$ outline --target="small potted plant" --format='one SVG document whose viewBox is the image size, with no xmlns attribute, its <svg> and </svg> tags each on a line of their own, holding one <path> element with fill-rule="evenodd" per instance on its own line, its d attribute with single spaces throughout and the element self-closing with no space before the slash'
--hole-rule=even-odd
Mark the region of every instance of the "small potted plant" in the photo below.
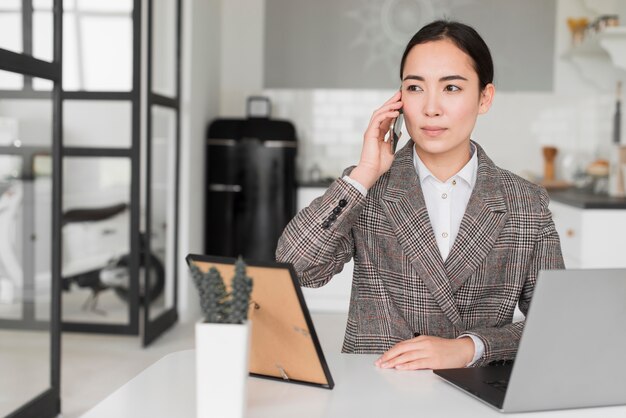
<svg viewBox="0 0 626 418">
<path fill-rule="evenodd" d="M 247 320 L 252 288 L 252 279 L 246 275 L 246 265 L 240 256 L 235 265 L 235 274 L 232 280 L 229 293 L 219 271 L 213 266 L 207 272 L 203 272 L 193 263 L 190 268 L 192 277 L 199 294 L 204 320 L 196 324 L 196 391 L 197 417 L 243 417 L 246 405 L 246 384 L 248 372 L 248 358 L 251 323 Z"/>
</svg>

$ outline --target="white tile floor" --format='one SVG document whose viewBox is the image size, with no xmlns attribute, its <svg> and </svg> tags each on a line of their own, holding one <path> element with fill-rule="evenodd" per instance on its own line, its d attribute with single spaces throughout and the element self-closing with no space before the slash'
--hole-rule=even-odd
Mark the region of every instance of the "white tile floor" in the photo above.
<svg viewBox="0 0 626 418">
<path fill-rule="evenodd" d="M 118 336 L 75 333 L 62 333 L 62 375 L 61 380 L 62 418 L 74 418 L 80 416 L 140 372 L 167 354 L 176 351 L 193 348 L 194 342 L 194 327 L 193 323 L 178 323 L 147 348 L 142 348 L 139 336 Z"/>
<path fill-rule="evenodd" d="M 194 347 L 193 323 L 178 323 L 147 348 L 142 348 L 140 336 L 119 336 L 64 332 L 62 336 L 61 371 L 61 387 L 62 417 L 78 417 L 143 370 L 168 353 Z M 49 387 L 50 372 L 49 353 L 49 335 L 47 331 L 33 331 L 0 329 L 0 374 L 6 378 L 0 378 L 0 416 L 5 416 Z M 128 306 L 111 292 L 102 292 L 98 304 L 99 312 L 85 311 L 82 307 L 89 292 L 83 289 L 75 289 L 68 293 L 63 293 L 63 308 L 64 320 L 83 322 L 123 324 L 128 320 Z M 18 319 L 23 308 L 19 302 L 5 303 L 0 303 L 0 319 Z M 48 320 L 49 304 L 46 297 L 35 305 L 37 320 Z M 164 308 L 162 298 L 154 302 L 156 315 Z"/>
<path fill-rule="evenodd" d="M 48 333 L 43 331 L 31 331 L 0 329 L 0 416 L 4 416 L 18 408 L 49 387 L 50 377 L 50 338 Z"/>
<path fill-rule="evenodd" d="M 143 349 L 139 336 L 119 336 L 64 332 L 62 336 L 61 379 L 61 409 L 63 418 L 72 418 L 79 417 L 143 370 L 170 352 L 194 348 L 194 323 L 177 323 L 150 346 Z M 0 374 L 6 378 L 0 378 L 0 417 L 13 411 L 49 387 L 50 372 L 49 353 L 49 333 L 42 331 L 0 330 Z"/>
</svg>

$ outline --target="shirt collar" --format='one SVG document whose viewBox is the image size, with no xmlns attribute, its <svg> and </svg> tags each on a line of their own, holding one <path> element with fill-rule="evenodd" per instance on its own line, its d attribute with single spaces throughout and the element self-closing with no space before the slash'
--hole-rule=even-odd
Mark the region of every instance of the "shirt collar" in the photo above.
<svg viewBox="0 0 626 418">
<path fill-rule="evenodd" d="M 462 178 L 473 190 L 476 180 L 477 170 L 478 164 L 476 146 L 470 141 L 470 149 L 471 155 L 470 159 L 463 168 L 452 177 Z M 419 157 L 414 147 L 414 165 L 421 184 L 423 184 L 427 178 L 432 177 L 434 181 L 440 182 L 440 180 L 436 178 Z"/>
</svg>

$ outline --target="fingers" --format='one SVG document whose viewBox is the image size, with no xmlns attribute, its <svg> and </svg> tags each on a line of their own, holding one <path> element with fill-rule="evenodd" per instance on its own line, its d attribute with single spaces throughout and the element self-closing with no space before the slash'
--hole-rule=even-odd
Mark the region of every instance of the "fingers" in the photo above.
<svg viewBox="0 0 626 418">
<path fill-rule="evenodd" d="M 401 91 L 399 90 L 397 91 L 396 91 L 394 95 L 383 104 L 385 105 L 390 104 L 396 102 L 400 100 L 401 96 Z"/>
<path fill-rule="evenodd" d="M 399 114 L 399 110 L 402 108 L 403 104 L 401 101 L 396 101 L 396 102 L 385 104 L 373 112 L 370 122 L 370 124 L 376 120 L 380 120 L 380 116 L 386 114 L 393 113 L 395 118 Z"/>
<path fill-rule="evenodd" d="M 407 364 L 412 363 L 423 363 L 427 358 L 427 353 L 423 350 L 418 349 L 414 349 L 406 352 L 391 359 L 380 364 L 380 368 L 388 369 L 395 368 L 400 369 L 404 369 Z"/>
<path fill-rule="evenodd" d="M 374 111 L 370 120 L 370 123 L 366 132 L 366 136 L 374 137 L 382 139 L 384 137 L 384 133 L 388 130 L 392 119 L 398 117 L 399 111 L 402 107 L 403 104 L 400 100 L 402 94 L 398 91 L 378 109 Z"/>
<path fill-rule="evenodd" d="M 378 109 L 374 111 L 364 135 L 364 141 L 359 162 L 353 173 L 358 174 L 365 183 L 361 182 L 361 184 L 372 186 L 375 182 L 384 172 L 388 171 L 393 161 L 394 157 L 391 141 L 384 141 L 386 135 L 389 130 L 392 120 L 400 115 L 399 110 L 402 106 L 401 97 L 401 93 L 397 92 Z"/>
<path fill-rule="evenodd" d="M 420 349 L 420 342 L 427 337 L 421 336 L 416 338 L 411 339 L 400 342 L 395 345 L 381 356 L 380 358 L 376 360 L 375 364 L 380 367 L 384 363 L 390 364 L 395 358 L 404 354 L 408 352 L 413 351 Z"/>
<path fill-rule="evenodd" d="M 388 113 L 393 113 L 395 118 L 399 113 L 399 111 L 402 107 L 402 102 L 398 101 L 388 104 L 384 105 L 374 111 L 370 120 L 370 124 L 377 120 L 381 120 L 381 116 L 389 116 Z"/>
<path fill-rule="evenodd" d="M 432 369 L 436 369 L 437 367 L 433 365 L 431 359 L 427 358 L 422 358 L 412 361 L 408 362 L 395 366 L 395 369 L 400 370 L 415 370 Z"/>
<path fill-rule="evenodd" d="M 404 346 L 410 350 L 384 361 L 380 359 L 375 363 L 377 367 L 384 369 L 411 370 L 432 369 L 437 368 L 438 361 L 431 351 L 420 348 L 415 348 L 415 345 L 406 345 Z"/>
<path fill-rule="evenodd" d="M 438 367 L 439 362 L 438 355 L 439 350 L 436 343 L 441 340 L 440 338 L 422 335 L 414 338 L 399 342 L 382 355 L 374 364 L 378 367 L 388 369 L 394 368 L 400 370 L 432 369 Z"/>
<path fill-rule="evenodd" d="M 394 103 L 381 108 L 374 112 L 371 119 L 365 134 L 366 138 L 384 139 L 384 136 L 387 132 L 393 119 L 399 116 L 399 108 L 401 107 L 401 103 L 397 104 Z"/>
<path fill-rule="evenodd" d="M 420 336 L 415 338 L 400 342 L 385 353 L 375 362 L 376 366 L 383 368 L 393 368 L 401 370 L 455 368 L 466 367 L 471 360 L 474 354 L 474 346 L 473 342 L 470 338 L 450 339 L 428 336 Z"/>
</svg>

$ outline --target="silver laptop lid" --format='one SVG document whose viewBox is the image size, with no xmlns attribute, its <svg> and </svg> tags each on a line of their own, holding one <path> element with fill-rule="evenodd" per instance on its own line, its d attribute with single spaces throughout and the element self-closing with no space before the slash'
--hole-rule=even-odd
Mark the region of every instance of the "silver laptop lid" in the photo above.
<svg viewBox="0 0 626 418">
<path fill-rule="evenodd" d="M 562 270 L 540 271 L 526 321 L 525 327 L 509 383 L 502 411 L 514 412 L 626 404 L 626 269 L 587 269 L 583 270 Z"/>
</svg>

